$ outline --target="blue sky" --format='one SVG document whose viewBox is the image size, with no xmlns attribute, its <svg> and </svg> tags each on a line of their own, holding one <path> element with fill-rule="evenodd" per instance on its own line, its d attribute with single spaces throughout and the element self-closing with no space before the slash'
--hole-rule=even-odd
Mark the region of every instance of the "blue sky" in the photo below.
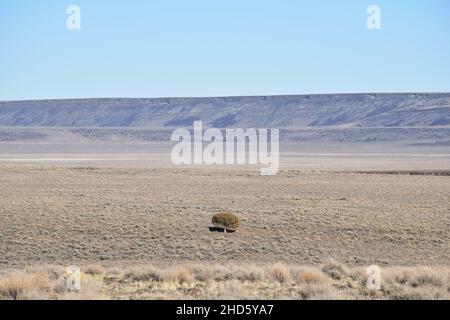
<svg viewBox="0 0 450 320">
<path fill-rule="evenodd" d="M 43 99 L 56 98 L 200 96 L 293 94 L 310 93 L 441 91 L 450 91 L 450 0 L 366 1 L 361 0 L 333 1 L 257 0 L 190 0 L 114 1 L 92 0 L 52 1 L 0 0 L 0 100 Z M 367 6 L 375 4 L 381 8 L 382 30 L 367 30 Z M 81 12 L 81 30 L 68 30 L 66 9 L 69 4 L 79 5 Z"/>
</svg>

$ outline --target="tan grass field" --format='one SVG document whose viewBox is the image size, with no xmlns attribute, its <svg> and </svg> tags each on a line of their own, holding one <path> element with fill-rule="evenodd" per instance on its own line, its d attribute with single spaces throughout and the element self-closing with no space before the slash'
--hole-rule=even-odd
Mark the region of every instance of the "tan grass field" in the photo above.
<svg viewBox="0 0 450 320">
<path fill-rule="evenodd" d="M 58 165 L 3 164 L 0 168 L 0 236 L 0 299 L 17 298 L 111 298 L 115 299 L 204 298 L 283 298 L 306 299 L 342 298 L 449 299 L 450 231 L 450 180 L 448 176 L 314 171 L 297 169 L 283 169 L 275 176 L 263 177 L 253 168 L 162 168 Z M 99 265 L 101 270 L 85 275 L 84 291 L 77 294 L 64 292 L 58 282 L 60 271 L 48 272 L 48 265 L 65 266 L 70 265 Z M 241 228 L 237 233 L 227 234 L 208 231 L 212 215 L 223 211 L 232 211 L 241 219 Z M 372 263 L 383 267 L 383 289 L 377 292 L 368 292 L 364 285 L 364 268 Z M 336 280 L 320 268 L 330 259 L 334 259 L 345 265 L 345 275 Z M 281 269 L 280 277 L 272 270 Z M 154 275 L 144 275 L 153 269 Z"/>
<path fill-rule="evenodd" d="M 354 300 L 381 299 L 411 300 L 424 299 L 450 299 L 450 267 L 389 267 L 381 269 L 382 280 L 380 290 L 369 290 L 366 285 L 366 268 L 358 267 L 349 268 L 335 262 L 328 262 L 318 267 L 290 265 L 280 263 L 263 265 L 247 264 L 227 264 L 191 263 L 161 266 L 145 265 L 106 269 L 99 265 L 89 265 L 82 267 L 80 291 L 67 291 L 64 280 L 64 268 L 60 266 L 29 267 L 24 270 L 4 272 L 0 277 L 0 299 L 57 299 L 61 300 L 74 299 L 247 299 L 298 299 L 302 300 L 333 299 L 350 299 Z"/>
</svg>

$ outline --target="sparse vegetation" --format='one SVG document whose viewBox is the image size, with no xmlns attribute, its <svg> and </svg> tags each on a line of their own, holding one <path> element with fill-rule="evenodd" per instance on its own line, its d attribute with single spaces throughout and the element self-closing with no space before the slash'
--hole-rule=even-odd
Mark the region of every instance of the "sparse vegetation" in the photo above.
<svg viewBox="0 0 450 320">
<path fill-rule="evenodd" d="M 305 269 L 298 272 L 297 277 L 298 281 L 301 282 L 308 284 L 314 284 L 314 283 L 318 284 L 327 282 L 329 280 L 325 274 L 319 270 L 318 270 L 314 268 L 305 268 Z"/>
<path fill-rule="evenodd" d="M 151 265 L 147 265 L 143 266 L 138 266 L 132 267 L 127 270 L 124 275 L 124 279 L 130 281 L 130 282 L 147 281 L 158 281 L 162 280 L 161 274 L 157 268 Z"/>
<path fill-rule="evenodd" d="M 30 273 L 22 271 L 14 272 L 0 278 L 0 300 L 21 300 L 44 299 L 48 298 L 49 293 L 53 288 L 48 274 L 44 272 L 34 273 Z"/>
<path fill-rule="evenodd" d="M 79 264 L 152 263 L 171 263 L 175 261 L 249 261 L 261 263 L 281 260 L 299 264 L 317 264 L 331 256 L 349 265 L 379 264 L 384 265 L 418 265 L 422 263 L 450 265 L 446 244 L 450 240 L 448 230 L 448 199 L 450 195 L 450 179 L 436 176 L 370 175 L 349 173 L 305 172 L 298 170 L 283 170 L 269 179 L 264 179 L 252 169 L 181 168 L 177 169 L 101 166 L 96 170 L 84 170 L 84 166 L 75 170 L 69 165 L 23 165 L 1 164 L 0 169 L 0 185 L 9 186 L 0 191 L 0 268 L 6 268 L 44 263 L 69 265 L 76 260 Z M 218 232 L 208 232 L 213 214 L 231 210 L 241 221 L 241 228 L 230 237 L 225 238 Z"/>
<path fill-rule="evenodd" d="M 171 282 L 181 284 L 185 283 L 189 283 L 193 281 L 193 278 L 191 273 L 189 269 L 185 266 L 172 266 L 163 272 L 163 276 L 162 279 L 167 282 Z"/>
<path fill-rule="evenodd" d="M 39 267 L 18 271 L 4 271 L 0 277 L 0 299 L 216 299 L 388 299 L 450 299 L 450 267 L 391 267 L 382 269 L 382 281 L 380 290 L 368 290 L 365 286 L 365 268 L 359 267 L 350 268 L 336 262 L 323 265 L 326 273 L 319 268 L 310 266 L 306 267 L 281 263 L 265 265 L 243 264 L 229 264 L 187 263 L 175 265 L 159 266 L 146 265 L 118 268 L 101 267 L 104 275 L 99 278 L 99 267 L 94 268 L 94 274 L 82 273 L 81 288 L 80 292 L 68 292 L 61 280 L 63 269 Z M 336 270 L 340 270 L 339 277 L 336 276 Z M 93 270 L 85 267 L 81 270 Z M 57 272 L 56 280 L 53 272 Z"/>
<path fill-rule="evenodd" d="M 88 265 L 83 268 L 83 272 L 87 274 L 94 275 L 100 275 L 104 273 L 104 268 L 100 265 Z"/>
<path fill-rule="evenodd" d="M 346 276 L 348 272 L 345 267 L 341 264 L 334 260 L 329 260 L 329 261 L 325 263 L 322 267 L 322 271 L 331 277 L 332 279 L 339 280 Z"/>
<path fill-rule="evenodd" d="M 285 283 L 290 281 L 291 279 L 291 275 L 289 270 L 285 265 L 281 263 L 277 263 L 269 268 L 269 273 L 274 281 L 276 281 L 280 283 Z"/>
<path fill-rule="evenodd" d="M 438 176 L 378 175 L 283 170 L 269 180 L 248 169 L 173 169 L 117 167 L 102 167 L 97 170 L 74 169 L 61 165 L 5 165 L 0 166 L 0 185 L 8 185 L 0 193 L 0 299 L 213 299 L 217 298 L 286 299 L 449 299 L 449 261 L 445 244 L 448 240 L 448 204 L 450 179 Z M 213 232 L 205 232 L 210 225 L 211 212 L 220 212 L 233 209 L 246 226 L 229 238 Z M 418 265 L 424 261 L 431 266 L 382 268 L 381 290 L 367 290 L 364 265 Z M 62 276 L 66 266 L 79 263 L 82 273 L 81 290 L 77 292 L 68 291 Z M 330 255 L 341 262 L 325 261 Z M 22 267 L 42 263 L 50 264 L 46 266 Z"/>
</svg>

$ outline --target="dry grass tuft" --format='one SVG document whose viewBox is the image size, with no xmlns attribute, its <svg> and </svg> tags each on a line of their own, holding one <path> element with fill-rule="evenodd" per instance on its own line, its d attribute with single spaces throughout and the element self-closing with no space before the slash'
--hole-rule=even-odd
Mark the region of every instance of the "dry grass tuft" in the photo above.
<svg viewBox="0 0 450 320">
<path fill-rule="evenodd" d="M 302 270 L 298 272 L 297 277 L 297 278 L 300 283 L 313 284 L 321 284 L 329 282 L 329 280 L 325 274 L 319 270 L 311 268 L 303 270 Z"/>
<path fill-rule="evenodd" d="M 450 277 L 449 272 L 441 268 L 417 267 L 419 268 L 394 268 L 388 271 L 383 273 L 384 277 L 387 282 L 402 285 L 408 285 L 412 287 L 422 287 L 429 286 L 440 287 L 444 287 L 448 284 Z"/>
<path fill-rule="evenodd" d="M 348 275 L 348 271 L 345 267 L 345 266 L 334 260 L 330 260 L 324 264 L 321 269 L 325 274 L 329 275 L 332 279 L 339 280 L 343 278 Z"/>
<path fill-rule="evenodd" d="M 104 274 L 105 270 L 104 269 L 101 265 L 88 265 L 86 266 L 81 268 L 82 270 L 85 274 L 94 275 L 100 275 Z"/>
<path fill-rule="evenodd" d="M 241 281 L 259 282 L 264 280 L 265 276 L 264 272 L 263 271 L 260 267 L 253 265 L 250 265 L 246 266 L 242 266 L 237 269 L 234 273 L 235 273 L 235 278 Z"/>
<path fill-rule="evenodd" d="M 291 274 L 288 268 L 282 263 L 277 263 L 269 267 L 269 274 L 272 278 L 274 280 L 280 283 L 285 283 L 291 281 Z"/>
<path fill-rule="evenodd" d="M 335 289 L 331 286 L 317 283 L 312 283 L 308 284 L 304 284 L 298 287 L 296 291 L 296 293 L 300 299 L 307 300 L 316 300 L 324 298 L 322 297 L 338 296 Z"/>
<path fill-rule="evenodd" d="M 81 286 L 81 290 L 78 292 L 74 292 L 63 290 L 55 299 L 62 300 L 94 300 L 105 299 L 102 293 L 103 281 L 100 281 L 94 277 L 87 277 L 82 279 Z"/>
<path fill-rule="evenodd" d="M 163 280 L 169 282 L 180 283 L 178 284 L 188 283 L 192 282 L 194 279 L 189 269 L 185 266 L 172 266 L 174 267 L 170 267 L 165 271 L 163 275 Z"/>
<path fill-rule="evenodd" d="M 138 266 L 132 267 L 127 270 L 124 275 L 124 279 L 130 281 L 134 282 L 139 281 L 161 281 L 162 278 L 159 269 L 151 265 L 146 265 L 144 266 Z"/>
<path fill-rule="evenodd" d="M 447 279 L 445 278 L 447 278 L 445 274 L 434 271 L 429 268 L 420 268 L 417 273 L 417 274 L 412 280 L 411 285 L 414 287 L 426 287 L 424 286 L 444 287 L 446 283 Z"/>
<path fill-rule="evenodd" d="M 206 281 L 213 280 L 217 278 L 220 278 L 220 271 L 223 271 L 222 266 L 217 264 L 194 263 L 189 263 L 191 264 L 186 265 L 190 272 L 197 281 Z"/>
<path fill-rule="evenodd" d="M 24 300 L 47 299 L 52 289 L 52 286 L 47 273 L 34 273 L 14 272 L 0 279 L 0 299 L 7 300 Z"/>
<path fill-rule="evenodd" d="M 263 297 L 257 296 L 257 292 L 253 291 L 253 292 L 243 285 L 241 281 L 235 280 L 231 280 L 224 285 L 220 290 L 217 298 L 225 300 L 246 300 L 251 299 L 255 300 L 260 299 Z"/>
</svg>

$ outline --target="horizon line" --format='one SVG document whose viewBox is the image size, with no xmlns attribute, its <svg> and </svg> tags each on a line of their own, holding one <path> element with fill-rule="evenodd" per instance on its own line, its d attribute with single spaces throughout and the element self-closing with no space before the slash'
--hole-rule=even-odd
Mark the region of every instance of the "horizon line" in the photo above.
<svg viewBox="0 0 450 320">
<path fill-rule="evenodd" d="M 94 97 L 72 98 L 50 98 L 28 99 L 6 100 L 0 100 L 0 102 L 16 102 L 39 101 L 51 101 L 74 100 L 90 100 L 123 99 L 123 100 L 130 99 L 150 99 L 154 100 L 173 99 L 196 99 L 233 98 L 247 98 L 270 97 L 299 96 L 312 96 L 343 95 L 390 95 L 398 94 L 396 95 L 417 94 L 450 94 L 450 91 L 405 91 L 403 92 L 387 91 L 385 92 L 355 92 L 333 93 L 306 93 L 284 94 L 270 94 L 266 95 L 262 94 L 246 95 L 227 95 L 205 96 L 165 96 L 143 97 L 127 97 L 123 96 L 109 97 Z"/>
</svg>

